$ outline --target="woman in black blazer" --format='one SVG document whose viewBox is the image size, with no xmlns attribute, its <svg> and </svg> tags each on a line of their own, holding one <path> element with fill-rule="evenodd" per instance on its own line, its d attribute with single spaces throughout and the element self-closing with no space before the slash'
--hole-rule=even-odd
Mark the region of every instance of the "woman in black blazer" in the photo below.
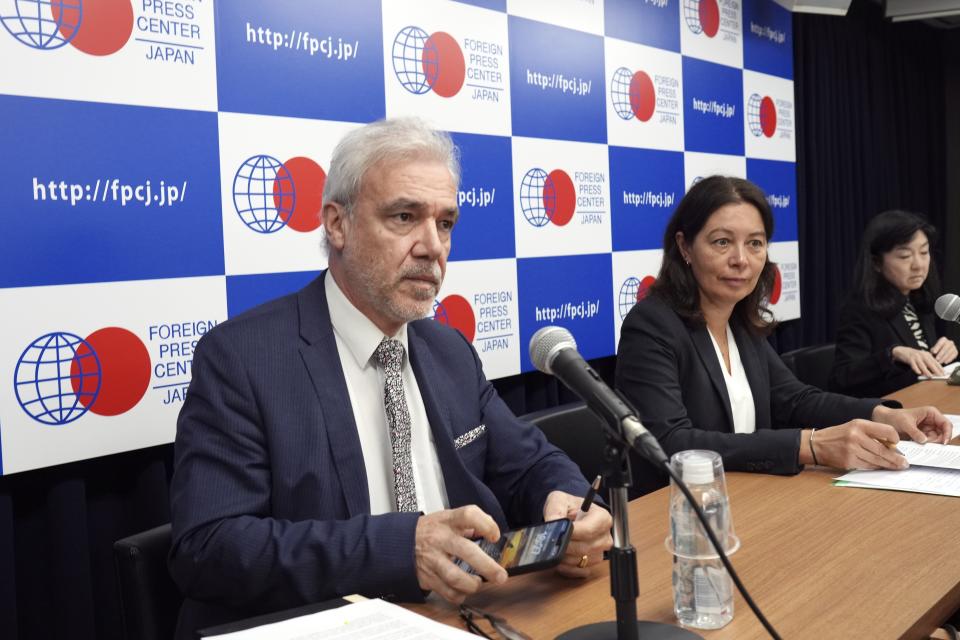
<svg viewBox="0 0 960 640">
<path fill-rule="evenodd" d="M 935 229 L 921 217 L 905 211 L 893 210 L 875 216 L 866 227 L 854 275 L 854 289 L 852 297 L 842 308 L 836 342 L 836 353 L 829 383 L 830 390 L 861 396 L 883 395 L 915 383 L 918 376 L 943 376 L 942 366 L 956 359 L 958 351 L 953 341 L 937 334 L 932 306 L 939 286 L 930 250 L 935 237 Z"/>
<path fill-rule="evenodd" d="M 667 454 L 700 447 L 721 453 L 726 469 L 784 474 L 796 473 L 810 463 L 842 468 L 903 468 L 907 461 L 879 441 L 897 442 L 901 437 L 946 442 L 952 426 L 936 408 L 893 409 L 875 400 L 863 400 L 825 392 L 797 381 L 764 339 L 774 324 L 766 303 L 776 275 L 766 249 L 773 232 L 773 216 L 762 191 L 748 180 L 713 175 L 695 184 L 680 202 L 665 230 L 662 266 L 648 296 L 636 304 L 623 323 L 616 367 L 616 385 L 635 406 L 644 425 L 655 435 Z M 664 485 L 665 477 L 635 457 L 635 487 L 639 493 Z"/>
</svg>

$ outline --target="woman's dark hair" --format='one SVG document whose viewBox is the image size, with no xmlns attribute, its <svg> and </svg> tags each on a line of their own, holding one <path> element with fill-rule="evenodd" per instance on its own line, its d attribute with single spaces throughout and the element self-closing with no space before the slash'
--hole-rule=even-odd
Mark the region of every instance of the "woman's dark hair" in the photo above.
<svg viewBox="0 0 960 640">
<path fill-rule="evenodd" d="M 921 288 L 910 292 L 909 298 L 918 312 L 929 313 L 933 308 L 933 303 L 939 291 L 939 281 L 932 252 L 937 230 L 925 219 L 917 214 L 901 210 L 891 210 L 880 213 L 870 220 L 866 227 L 854 272 L 853 289 L 856 296 L 870 309 L 885 317 L 891 317 L 902 310 L 905 300 L 903 294 L 886 279 L 881 272 L 883 256 L 897 247 L 909 243 L 918 231 L 922 231 L 930 242 L 931 256 L 928 274 Z"/>
<path fill-rule="evenodd" d="M 668 223 L 664 232 L 662 264 L 656 281 L 650 291 L 664 301 L 688 323 L 703 323 L 698 284 L 689 266 L 685 262 L 676 241 L 677 232 L 682 232 L 686 243 L 690 245 L 713 213 L 726 205 L 744 203 L 754 206 L 760 214 L 768 243 L 773 234 L 774 223 L 772 213 L 763 191 L 753 183 L 739 178 L 715 175 L 696 182 L 681 200 Z M 768 333 L 775 325 L 772 314 L 766 305 L 775 282 L 776 268 L 768 256 L 755 289 L 735 306 L 733 316 L 738 317 L 748 328 L 757 333 Z"/>
</svg>

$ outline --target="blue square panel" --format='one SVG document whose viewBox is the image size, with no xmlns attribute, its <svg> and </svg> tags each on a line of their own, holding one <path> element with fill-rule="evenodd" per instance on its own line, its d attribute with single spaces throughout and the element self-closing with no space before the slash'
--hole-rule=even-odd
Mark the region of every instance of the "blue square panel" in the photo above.
<svg viewBox="0 0 960 640">
<path fill-rule="evenodd" d="M 4 195 L 4 228 L 0 236 L 0 287 L 14 287 L 218 275 L 225 273 L 220 196 L 217 114 L 213 113 L 68 101 L 0 96 L 0 118 L 11 125 L 0 127 L 0 149 L 5 150 L 7 162 L 0 176 L 0 190 Z"/>
<path fill-rule="evenodd" d="M 611 255 L 606 253 L 563 257 L 519 259 L 517 265 L 517 281 L 520 294 L 518 308 L 520 318 L 521 370 L 525 372 L 534 369 L 527 346 L 533 334 L 543 326 L 556 325 L 565 327 L 574 335 L 580 354 L 589 359 L 614 354 L 613 315 L 611 295 L 612 285 Z"/>
<path fill-rule="evenodd" d="M 512 131 L 515 136 L 521 136 L 605 143 L 606 133 L 603 37 L 521 18 L 509 16 L 509 33 L 512 115 Z"/>
<path fill-rule="evenodd" d="M 220 110 L 358 122 L 367 122 L 384 117 L 383 40 L 379 0 L 316 0 L 309 2 L 294 0 L 231 0 L 216 4 L 218 98 Z"/>
<path fill-rule="evenodd" d="M 740 69 L 684 56 L 682 62 L 684 108 L 685 150 L 690 151 L 736 155 L 744 155 L 744 119 L 742 111 L 743 97 L 743 75 Z"/>
<path fill-rule="evenodd" d="M 652 249 L 662 248 L 663 233 L 667 222 L 684 192 L 684 155 L 678 152 L 616 147 L 609 147 L 611 188 L 613 251 Z"/>
</svg>

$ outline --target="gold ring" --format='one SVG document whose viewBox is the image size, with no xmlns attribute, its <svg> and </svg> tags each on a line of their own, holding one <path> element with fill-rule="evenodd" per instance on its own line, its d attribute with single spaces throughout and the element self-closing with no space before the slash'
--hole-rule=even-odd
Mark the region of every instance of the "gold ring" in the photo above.
<svg viewBox="0 0 960 640">
<path fill-rule="evenodd" d="M 577 565 L 581 569 L 586 567 L 588 563 L 589 558 L 588 555 L 582 555 Z"/>
</svg>

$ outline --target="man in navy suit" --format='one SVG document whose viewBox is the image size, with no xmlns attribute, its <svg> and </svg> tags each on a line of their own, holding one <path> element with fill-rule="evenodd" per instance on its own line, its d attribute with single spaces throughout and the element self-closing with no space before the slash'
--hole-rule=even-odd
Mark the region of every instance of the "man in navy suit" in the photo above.
<svg viewBox="0 0 960 640">
<path fill-rule="evenodd" d="M 431 591 L 454 603 L 479 589 L 482 578 L 462 571 L 454 561 L 461 557 L 491 584 L 503 583 L 506 572 L 470 540 L 474 538 L 498 539 L 504 529 L 575 515 L 588 485 L 575 465 L 534 427 L 516 419 L 486 380 L 476 353 L 460 333 L 427 319 L 441 284 L 457 215 L 458 160 L 451 139 L 414 119 L 385 120 L 352 131 L 336 147 L 325 187 L 322 214 L 330 267 L 303 290 L 259 307 L 218 326 L 201 340 L 195 353 L 192 382 L 178 422 L 171 493 L 173 534 L 169 568 L 187 598 L 177 630 L 183 638 L 205 625 L 353 593 L 415 601 Z M 585 577 L 610 545 L 611 516 L 597 505 L 574 524 L 573 538 L 559 572 Z"/>
</svg>

